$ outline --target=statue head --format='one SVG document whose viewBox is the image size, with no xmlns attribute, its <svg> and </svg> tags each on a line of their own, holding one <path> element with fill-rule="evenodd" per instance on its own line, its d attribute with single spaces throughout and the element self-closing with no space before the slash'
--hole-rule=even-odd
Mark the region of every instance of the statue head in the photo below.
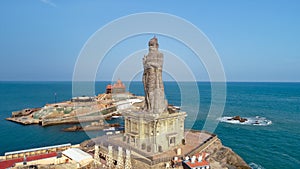
<svg viewBox="0 0 300 169">
<path fill-rule="evenodd" d="M 151 39 L 150 39 L 149 43 L 148 41 L 149 50 L 157 50 L 159 46 L 158 41 L 158 40 L 155 36 Z"/>
</svg>

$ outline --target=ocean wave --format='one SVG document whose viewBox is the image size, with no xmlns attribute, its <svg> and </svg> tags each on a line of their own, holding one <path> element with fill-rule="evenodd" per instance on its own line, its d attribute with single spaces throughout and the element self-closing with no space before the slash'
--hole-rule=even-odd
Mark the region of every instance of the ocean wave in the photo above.
<svg viewBox="0 0 300 169">
<path fill-rule="evenodd" d="M 266 169 L 260 165 L 253 162 L 252 162 L 248 165 L 253 169 Z"/>
<path fill-rule="evenodd" d="M 234 124 L 250 125 L 261 126 L 267 126 L 272 124 L 272 121 L 267 119 L 264 117 L 257 116 L 255 117 L 246 117 L 242 119 L 247 119 L 246 121 L 242 122 L 240 122 L 239 120 L 235 120 L 231 119 L 235 117 L 222 117 L 218 119 L 221 122 L 229 123 Z"/>
</svg>

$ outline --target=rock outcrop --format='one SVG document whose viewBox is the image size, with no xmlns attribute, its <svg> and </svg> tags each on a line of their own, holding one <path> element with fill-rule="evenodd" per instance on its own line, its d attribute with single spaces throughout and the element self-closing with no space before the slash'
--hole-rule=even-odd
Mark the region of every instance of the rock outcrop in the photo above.
<svg viewBox="0 0 300 169">
<path fill-rule="evenodd" d="M 240 117 L 241 116 L 235 116 L 232 118 L 228 120 L 238 120 L 239 122 L 243 122 L 248 121 L 248 119 Z"/>
<path fill-rule="evenodd" d="M 210 163 L 211 168 L 226 169 L 251 169 L 245 161 L 237 154 L 229 148 L 224 146 L 219 139 L 207 148 L 206 153 L 207 151 L 210 155 L 208 159 Z"/>
</svg>

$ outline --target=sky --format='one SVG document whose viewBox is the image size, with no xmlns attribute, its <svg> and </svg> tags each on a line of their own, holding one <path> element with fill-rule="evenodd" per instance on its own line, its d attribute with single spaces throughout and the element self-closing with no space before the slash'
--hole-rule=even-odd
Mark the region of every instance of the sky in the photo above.
<svg viewBox="0 0 300 169">
<path fill-rule="evenodd" d="M 175 1 L 168 0 L 160 1 L 156 0 L 146 1 L 119 1 L 113 0 L 109 1 L 83 0 L 62 1 L 56 0 L 11 0 L 0 2 L 0 81 L 72 81 L 75 64 L 80 52 L 86 42 L 96 31 L 112 21 L 131 14 L 146 12 L 160 12 L 175 15 L 192 23 L 206 35 L 217 51 L 223 65 L 227 81 L 272 82 L 300 82 L 300 54 L 299 49 L 300 45 L 300 1 L 294 0 L 238 0 L 216 1 L 211 0 Z M 100 66 L 96 77 L 96 81 L 110 80 L 110 74 L 123 59 L 135 50 L 147 49 L 147 42 L 153 35 L 142 35 L 138 37 L 133 37 L 116 45 L 107 55 L 106 61 Z M 167 37 L 158 36 L 161 50 L 165 49 L 178 55 L 190 68 L 196 80 L 203 81 L 210 80 L 205 69 L 192 53 L 181 44 Z M 178 80 L 186 80 L 184 75 L 178 75 Z M 172 60 L 164 61 L 172 65 Z M 155 24 L 155 20 L 148 21 Z"/>
</svg>

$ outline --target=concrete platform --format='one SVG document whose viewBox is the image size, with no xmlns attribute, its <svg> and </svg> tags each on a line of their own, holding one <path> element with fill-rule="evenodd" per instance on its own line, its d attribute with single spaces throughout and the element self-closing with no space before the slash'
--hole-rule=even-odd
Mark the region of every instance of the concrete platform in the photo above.
<svg viewBox="0 0 300 169">
<path fill-rule="evenodd" d="M 203 151 L 211 144 L 216 140 L 217 140 L 217 136 L 203 131 L 185 131 L 185 137 L 186 143 L 184 146 L 183 144 L 176 146 L 171 150 L 160 153 L 155 153 L 155 154 L 147 152 L 148 151 L 138 149 L 128 144 L 123 141 L 123 134 L 108 136 L 103 136 L 93 139 L 96 144 L 100 145 L 100 152 L 103 154 L 107 154 L 108 145 L 113 146 L 113 157 L 116 161 L 118 152 L 117 150 L 119 146 L 123 148 L 124 151 L 126 149 L 131 150 L 132 155 L 132 159 L 136 161 L 141 167 L 146 165 L 150 167 L 155 165 L 162 164 L 169 162 L 175 157 L 182 158 L 186 156 L 191 156 L 199 152 Z M 177 148 L 181 148 L 181 153 L 179 156 L 177 153 Z"/>
</svg>

